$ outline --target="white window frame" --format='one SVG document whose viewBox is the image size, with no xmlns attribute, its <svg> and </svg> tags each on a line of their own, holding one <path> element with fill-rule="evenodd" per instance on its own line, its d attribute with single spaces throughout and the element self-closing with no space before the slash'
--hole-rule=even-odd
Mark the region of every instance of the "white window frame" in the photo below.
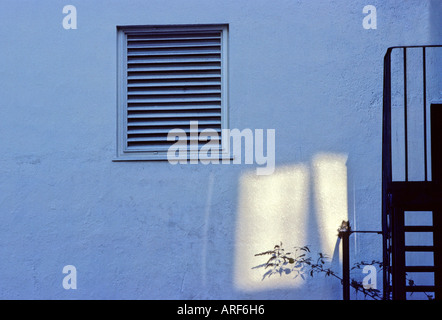
<svg viewBox="0 0 442 320">
<path fill-rule="evenodd" d="M 127 145 L 127 46 L 127 32 L 134 31 L 140 32 L 147 31 L 151 32 L 155 30 L 172 32 L 175 31 L 179 32 L 186 31 L 221 31 L 221 130 L 228 129 L 228 24 L 203 25 L 166 25 L 126 26 L 117 26 L 117 138 L 116 157 L 112 161 L 131 161 L 154 160 L 167 160 L 167 151 L 140 151 L 128 150 Z M 221 149 L 219 159 L 232 159 L 229 150 Z M 194 157 L 188 149 L 188 159 Z"/>
</svg>

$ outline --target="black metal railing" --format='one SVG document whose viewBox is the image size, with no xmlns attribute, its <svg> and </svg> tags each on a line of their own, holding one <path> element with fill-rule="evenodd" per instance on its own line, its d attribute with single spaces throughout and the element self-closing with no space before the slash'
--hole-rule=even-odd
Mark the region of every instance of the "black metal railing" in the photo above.
<svg viewBox="0 0 442 320">
<path fill-rule="evenodd" d="M 404 176 L 403 182 L 410 182 L 409 161 L 409 155 L 416 151 L 409 148 L 409 129 L 408 125 L 410 121 L 408 106 L 409 90 L 408 85 L 409 77 L 416 74 L 416 67 L 411 70 L 415 72 L 412 75 L 407 65 L 408 58 L 407 55 L 413 48 L 413 53 L 420 51 L 422 56 L 420 66 L 418 73 L 422 72 L 422 97 L 423 135 L 423 179 L 420 181 L 429 182 L 428 158 L 427 127 L 427 103 L 428 99 L 427 84 L 427 55 L 430 48 L 441 48 L 442 45 L 425 45 L 423 46 L 398 46 L 388 48 L 384 58 L 383 91 L 382 157 L 382 223 L 383 245 L 383 295 L 384 299 L 388 299 L 395 298 L 394 289 L 394 283 L 400 283 L 405 275 L 405 260 L 403 252 L 396 253 L 394 236 L 400 237 L 403 232 L 403 226 L 397 218 L 398 214 L 394 215 L 394 209 L 392 204 L 393 190 L 393 169 L 392 146 L 392 51 L 397 50 L 402 52 L 402 61 L 403 75 L 402 79 L 403 101 L 403 133 L 404 151 L 403 160 Z M 404 264 L 403 268 L 393 268 L 394 263 L 399 264 Z M 400 275 L 393 275 L 395 270 L 403 274 Z M 405 280 L 402 286 L 405 293 Z M 404 242 L 401 238 L 398 242 Z M 395 277 L 396 281 L 391 280 Z M 402 292 L 400 297 L 403 297 Z"/>
<path fill-rule="evenodd" d="M 342 221 L 342 223 L 338 230 L 339 234 L 338 235 L 341 240 L 342 244 L 342 250 L 343 254 L 342 263 L 342 280 L 343 296 L 343 300 L 350 300 L 350 289 L 351 285 L 350 272 L 351 268 L 350 267 L 350 236 L 355 233 L 368 234 L 382 234 L 382 231 L 372 231 L 352 230 L 349 221 Z"/>
</svg>

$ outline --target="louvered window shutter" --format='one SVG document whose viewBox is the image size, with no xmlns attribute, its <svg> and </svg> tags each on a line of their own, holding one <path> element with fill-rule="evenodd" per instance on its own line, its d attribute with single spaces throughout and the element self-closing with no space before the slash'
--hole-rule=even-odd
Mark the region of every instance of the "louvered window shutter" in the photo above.
<svg viewBox="0 0 442 320">
<path fill-rule="evenodd" d="M 190 124 L 197 121 L 199 134 L 204 129 L 214 129 L 219 135 L 220 144 L 221 132 L 226 122 L 226 55 L 227 51 L 225 26 L 171 26 L 169 27 L 123 27 L 119 29 L 119 115 L 120 155 L 129 155 L 137 158 L 143 155 L 155 159 L 164 159 L 167 150 L 175 141 L 168 141 L 167 136 L 171 129 L 182 129 L 190 141 Z M 200 146 L 206 142 L 199 141 Z"/>
</svg>

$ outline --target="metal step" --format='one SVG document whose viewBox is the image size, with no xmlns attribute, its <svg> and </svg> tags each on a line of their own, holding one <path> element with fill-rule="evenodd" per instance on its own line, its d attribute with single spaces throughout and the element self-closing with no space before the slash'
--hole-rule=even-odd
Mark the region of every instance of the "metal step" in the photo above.
<svg viewBox="0 0 442 320">
<path fill-rule="evenodd" d="M 406 292 L 434 292 L 435 290 L 435 286 L 406 286 L 405 289 Z"/>
<path fill-rule="evenodd" d="M 434 227 L 432 226 L 404 226 L 404 231 L 407 232 L 432 232 L 434 231 Z"/>
<path fill-rule="evenodd" d="M 405 266 L 405 271 L 408 272 L 435 272 L 435 267 L 433 266 Z"/>
<path fill-rule="evenodd" d="M 416 252 L 434 252 L 434 246 L 418 246 L 414 245 L 412 246 L 405 246 L 405 251 Z"/>
</svg>

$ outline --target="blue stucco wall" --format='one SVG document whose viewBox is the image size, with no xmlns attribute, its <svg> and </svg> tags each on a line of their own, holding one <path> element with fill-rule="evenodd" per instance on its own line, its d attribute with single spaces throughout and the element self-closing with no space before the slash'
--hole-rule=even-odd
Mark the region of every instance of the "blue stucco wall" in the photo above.
<svg viewBox="0 0 442 320">
<path fill-rule="evenodd" d="M 296 288 L 278 284 L 261 287 L 258 280 L 248 279 L 241 269 L 250 270 L 248 251 L 251 232 L 243 230 L 254 223 L 252 203 L 260 200 L 252 187 L 265 185 L 267 180 L 244 179 L 254 171 L 254 165 L 171 165 L 166 162 L 114 162 L 116 142 L 116 25 L 196 24 L 229 23 L 229 123 L 232 128 L 276 129 L 276 169 L 301 167 L 314 176 L 315 160 L 321 154 L 343 157 L 346 170 L 347 203 L 344 214 L 361 229 L 379 229 L 381 225 L 381 130 L 383 54 L 388 46 L 433 43 L 441 39 L 435 28 L 433 11 L 442 9 L 435 1 L 302 1 L 194 0 L 132 1 L 16 1 L 0 0 L 0 15 L 0 299 L 241 299 L 245 298 L 338 299 L 342 296 L 338 284 L 328 280 L 298 281 Z M 323 225 L 320 205 L 307 204 L 305 223 L 294 224 L 293 229 L 278 231 L 285 240 L 292 234 L 304 234 L 303 243 L 324 249 L 321 232 L 333 243 L 341 216 Z M 351 245 L 355 259 L 381 258 L 381 241 L 361 237 Z M 62 7 L 69 3 L 77 8 L 78 29 L 64 30 Z M 364 30 L 362 9 L 367 3 L 377 7 L 377 30 Z M 77 270 L 77 290 L 65 290 L 62 285 L 64 265 L 74 265 Z M 280 239 L 273 234 L 262 246 L 262 250 Z M 268 215 L 269 225 L 278 219 L 278 211 Z M 310 187 L 299 193 L 311 199 Z M 288 216 L 292 207 L 282 205 Z"/>
</svg>

